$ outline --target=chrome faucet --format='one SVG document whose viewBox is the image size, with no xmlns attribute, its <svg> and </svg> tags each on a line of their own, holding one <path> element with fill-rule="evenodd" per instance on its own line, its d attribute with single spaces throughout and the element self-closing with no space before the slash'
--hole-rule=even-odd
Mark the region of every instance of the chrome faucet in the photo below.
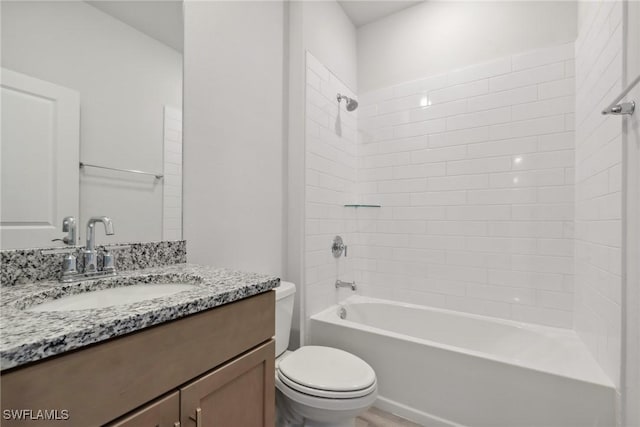
<svg viewBox="0 0 640 427">
<path fill-rule="evenodd" d="M 114 235 L 113 225 L 111 219 L 105 216 L 99 217 L 91 217 L 88 222 L 87 225 L 86 247 L 84 251 L 84 273 L 92 273 L 97 272 L 97 252 L 95 248 L 95 224 L 99 222 L 103 223 L 106 235 Z"/>
<path fill-rule="evenodd" d="M 356 283 L 355 281 L 351 282 L 341 281 L 343 280 L 338 279 L 335 283 L 335 288 L 348 287 L 349 287 L 354 291 L 356 291 L 357 288 Z"/>
</svg>

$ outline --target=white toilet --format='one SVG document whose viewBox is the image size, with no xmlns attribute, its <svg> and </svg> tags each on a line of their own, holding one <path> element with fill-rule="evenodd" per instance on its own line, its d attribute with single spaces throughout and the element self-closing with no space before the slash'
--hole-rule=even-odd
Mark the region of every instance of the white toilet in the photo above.
<svg viewBox="0 0 640 427">
<path fill-rule="evenodd" d="M 357 416 L 371 406 L 377 398 L 377 383 L 375 373 L 371 367 L 361 359 L 347 352 L 334 348 L 318 346 L 305 346 L 293 351 L 287 351 L 294 304 L 295 284 L 288 282 L 282 282 L 276 290 L 276 372 L 275 376 L 277 409 L 277 426 L 334 427 L 353 427 Z"/>
</svg>

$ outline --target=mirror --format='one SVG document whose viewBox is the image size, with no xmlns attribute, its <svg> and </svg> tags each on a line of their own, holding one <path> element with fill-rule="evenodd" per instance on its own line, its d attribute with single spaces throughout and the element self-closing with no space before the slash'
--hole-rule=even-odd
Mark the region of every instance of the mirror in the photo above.
<svg viewBox="0 0 640 427">
<path fill-rule="evenodd" d="M 182 239 L 182 57 L 183 33 L 182 2 L 176 1 L 1 1 L 2 126 L 1 163 L 0 245 L 2 249 L 63 246 L 63 241 L 51 241 L 67 236 L 62 230 L 63 218 L 73 215 L 77 221 L 76 244 L 84 245 L 87 220 L 93 216 L 110 216 L 116 233 L 109 237 L 98 231 L 98 244 Z"/>
</svg>

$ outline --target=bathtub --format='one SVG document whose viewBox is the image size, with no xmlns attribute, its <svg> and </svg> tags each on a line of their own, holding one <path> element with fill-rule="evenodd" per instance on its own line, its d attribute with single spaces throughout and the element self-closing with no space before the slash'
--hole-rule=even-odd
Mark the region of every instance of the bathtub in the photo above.
<svg viewBox="0 0 640 427">
<path fill-rule="evenodd" d="M 357 296 L 352 296 L 343 302 L 311 317 L 309 324 L 309 344 L 333 346 L 348 351 L 367 361 L 377 371 L 379 398 L 375 406 L 427 426 L 548 427 L 615 426 L 615 390 L 612 383 L 590 355 L 586 347 L 573 331 L 510 321 L 440 309 Z M 341 320 L 339 313 L 343 309 L 347 316 Z"/>
</svg>

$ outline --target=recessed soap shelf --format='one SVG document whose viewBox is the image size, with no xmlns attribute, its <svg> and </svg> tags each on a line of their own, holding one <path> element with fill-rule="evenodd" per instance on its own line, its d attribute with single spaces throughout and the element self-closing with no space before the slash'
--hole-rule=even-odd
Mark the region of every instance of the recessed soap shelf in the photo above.
<svg viewBox="0 0 640 427">
<path fill-rule="evenodd" d="M 344 207 L 352 207 L 357 208 L 361 207 L 370 208 L 380 208 L 381 206 L 382 205 L 364 204 L 345 204 Z"/>
</svg>

